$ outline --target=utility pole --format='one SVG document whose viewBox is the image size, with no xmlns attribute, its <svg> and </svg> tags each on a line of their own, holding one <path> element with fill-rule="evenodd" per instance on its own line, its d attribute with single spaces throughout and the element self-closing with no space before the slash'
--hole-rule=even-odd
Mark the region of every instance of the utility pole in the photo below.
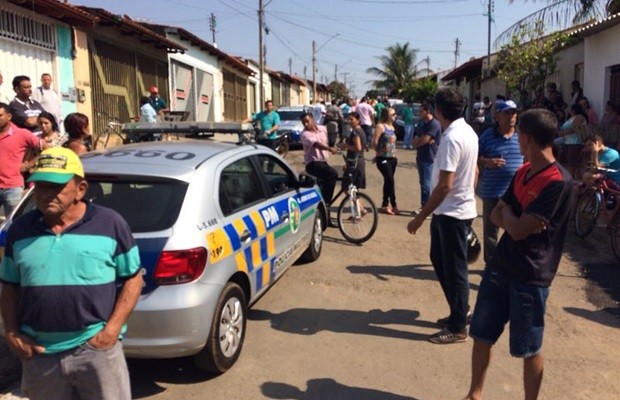
<svg viewBox="0 0 620 400">
<path fill-rule="evenodd" d="M 493 0 L 488 0 L 488 30 L 487 53 L 487 67 L 489 71 L 489 75 L 490 77 L 491 63 L 490 57 L 491 53 L 491 25 L 493 21 L 493 15 L 494 5 Z"/>
<path fill-rule="evenodd" d="M 307 80 L 307 66 L 304 65 L 303 72 L 304 76 L 304 80 Z"/>
<path fill-rule="evenodd" d="M 457 66 L 459 54 L 460 46 L 462 44 L 459 39 L 458 37 L 455 41 L 455 49 L 454 53 L 455 57 L 454 64 L 454 68 L 458 67 Z M 428 67 L 427 68 L 428 70 Z"/>
<path fill-rule="evenodd" d="M 343 76 L 344 85 L 346 88 L 347 80 L 347 76 L 351 73 L 347 72 L 343 72 L 345 73 L 341 73 L 339 74 Z"/>
<path fill-rule="evenodd" d="M 292 59 L 290 56 L 288 60 L 289 71 L 289 75 L 292 75 Z"/>
<path fill-rule="evenodd" d="M 216 46 L 216 40 L 215 36 L 216 30 L 216 18 L 214 14 L 212 12 L 210 15 L 209 21 L 209 25 L 212 35 L 212 41 L 214 46 Z"/>
<path fill-rule="evenodd" d="M 334 81 L 337 82 L 338 82 L 338 66 L 336 63 L 335 68 Z"/>
<path fill-rule="evenodd" d="M 259 34 L 259 81 L 260 91 L 259 89 L 260 97 L 260 107 L 262 107 L 264 103 L 264 70 L 263 47 L 263 35 L 264 13 L 263 0 L 259 0 L 258 20 Z"/>
<path fill-rule="evenodd" d="M 316 41 L 312 40 L 312 79 L 313 83 L 312 88 L 313 89 L 312 96 L 312 103 L 315 104 L 316 102 Z"/>
</svg>

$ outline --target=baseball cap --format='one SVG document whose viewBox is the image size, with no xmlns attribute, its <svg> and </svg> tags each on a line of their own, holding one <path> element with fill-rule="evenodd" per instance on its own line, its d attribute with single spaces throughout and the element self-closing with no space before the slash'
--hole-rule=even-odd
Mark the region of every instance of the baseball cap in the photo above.
<svg viewBox="0 0 620 400">
<path fill-rule="evenodd" d="M 518 110 L 518 108 L 516 104 L 511 100 L 503 101 L 499 100 L 501 101 L 498 101 L 495 108 L 496 112 L 500 112 L 515 109 L 513 110 Z"/>
<path fill-rule="evenodd" d="M 42 151 L 37 160 L 33 173 L 27 181 L 30 182 L 48 182 L 56 184 L 65 184 L 76 175 L 84 178 L 84 172 L 82 164 L 77 154 L 70 149 L 62 147 L 53 147 Z"/>
<path fill-rule="evenodd" d="M 151 86 L 149 90 L 150 93 L 153 94 L 157 94 L 158 92 L 158 88 L 155 86 Z"/>
</svg>

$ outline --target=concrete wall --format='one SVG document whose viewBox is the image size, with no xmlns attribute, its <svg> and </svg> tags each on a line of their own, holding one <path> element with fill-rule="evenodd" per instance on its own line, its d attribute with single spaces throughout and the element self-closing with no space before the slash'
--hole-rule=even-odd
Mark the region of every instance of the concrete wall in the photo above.
<svg viewBox="0 0 620 400">
<path fill-rule="evenodd" d="M 75 57 L 73 60 L 73 66 L 75 85 L 78 91 L 82 90 L 84 94 L 83 102 L 76 102 L 76 111 L 87 115 L 92 122 L 93 117 L 92 114 L 93 107 L 92 102 L 92 93 L 90 73 L 90 55 L 88 49 L 88 38 L 86 33 L 77 29 L 74 31 L 75 41 Z"/>
<path fill-rule="evenodd" d="M 575 67 L 579 64 L 584 63 L 584 42 L 579 43 L 564 49 L 557 53 L 557 58 L 556 71 L 552 76 L 548 77 L 547 81 L 556 83 L 558 91 L 562 93 L 563 100 L 569 106 L 571 102 L 571 82 L 574 80 L 580 80 L 580 76 L 575 76 Z M 581 82 L 585 95 L 589 97 L 589 93 L 584 82 Z"/>
<path fill-rule="evenodd" d="M 584 90 L 584 94 L 589 98 L 591 106 L 597 113 L 600 117 L 604 112 L 604 106 L 609 97 L 610 90 L 609 85 L 609 67 L 620 64 L 620 24 L 610 28 L 591 36 L 585 38 L 585 56 L 584 81 L 582 85 Z"/>
<path fill-rule="evenodd" d="M 72 56 L 72 29 L 66 26 L 57 25 L 57 59 L 58 82 L 57 91 L 62 94 L 63 93 L 68 94 L 75 86 L 75 79 Z M 61 113 L 63 117 L 69 114 L 77 111 L 77 102 L 64 99 L 61 102 Z"/>
</svg>

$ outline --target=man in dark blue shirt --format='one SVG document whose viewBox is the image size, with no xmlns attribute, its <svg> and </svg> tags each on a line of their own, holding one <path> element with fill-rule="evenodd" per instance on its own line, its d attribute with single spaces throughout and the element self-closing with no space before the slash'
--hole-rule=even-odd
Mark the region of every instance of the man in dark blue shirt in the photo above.
<svg viewBox="0 0 620 400">
<path fill-rule="evenodd" d="M 420 114 L 421 120 L 416 129 L 416 133 L 411 146 L 417 150 L 416 162 L 418 169 L 421 192 L 421 205 L 420 209 L 425 205 L 430 195 L 431 189 L 431 175 L 433 166 L 433 162 L 437 149 L 439 138 L 442 131 L 440 124 L 433 116 L 431 106 L 425 103 L 420 107 Z"/>
</svg>

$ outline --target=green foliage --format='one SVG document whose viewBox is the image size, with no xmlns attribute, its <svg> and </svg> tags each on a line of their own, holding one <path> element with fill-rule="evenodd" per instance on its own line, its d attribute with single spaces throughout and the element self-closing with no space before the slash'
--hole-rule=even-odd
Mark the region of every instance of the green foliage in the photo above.
<svg viewBox="0 0 620 400">
<path fill-rule="evenodd" d="M 333 81 L 327 85 L 328 92 L 331 94 L 332 98 L 339 99 L 344 99 L 348 98 L 349 92 L 346 86 L 341 82 Z"/>
<path fill-rule="evenodd" d="M 402 94 L 406 87 L 422 73 L 428 72 L 428 68 L 423 69 L 419 69 L 419 63 L 417 63 L 417 54 L 418 50 L 410 48 L 408 42 L 402 45 L 398 43 L 387 48 L 386 47 L 387 55 L 376 57 L 380 60 L 381 66 L 368 68 L 366 72 L 377 76 L 376 80 L 370 82 L 374 88 L 390 93 L 391 96 L 398 97 Z M 426 62 L 428 66 L 428 59 L 426 58 L 420 62 Z"/>
<path fill-rule="evenodd" d="M 427 101 L 433 98 L 435 94 L 438 89 L 438 85 L 435 79 L 431 78 L 421 78 L 411 82 L 404 91 L 403 96 L 405 100 L 409 101 L 422 103 Z"/>
<path fill-rule="evenodd" d="M 532 25 L 523 24 L 517 33 L 513 35 L 510 42 L 502 47 L 499 53 L 495 68 L 498 76 L 506 82 L 507 96 L 525 90 L 532 92 L 544 86 L 547 77 L 555 72 L 557 61 L 556 52 L 568 42 L 568 36 L 564 33 L 560 32 L 544 37 L 544 26 L 542 21 L 537 21 Z"/>
<path fill-rule="evenodd" d="M 385 91 L 384 90 L 370 89 L 372 90 L 368 90 L 365 94 L 365 98 L 366 97 L 370 99 L 375 99 L 385 95 Z"/>
</svg>

